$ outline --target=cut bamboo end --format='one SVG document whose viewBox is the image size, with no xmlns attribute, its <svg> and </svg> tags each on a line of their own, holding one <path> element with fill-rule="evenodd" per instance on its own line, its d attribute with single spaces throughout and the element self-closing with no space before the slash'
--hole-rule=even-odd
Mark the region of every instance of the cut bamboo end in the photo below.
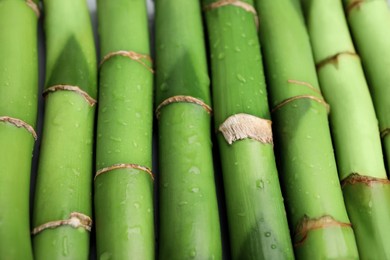
<svg viewBox="0 0 390 260">
<path fill-rule="evenodd" d="M 86 92 L 81 89 L 77 86 L 65 85 L 56 85 L 48 88 L 43 92 L 43 96 L 45 96 L 49 94 L 50 93 L 58 91 L 72 91 L 80 95 L 88 102 L 90 106 L 93 106 L 98 102 L 93 98 Z"/>
<path fill-rule="evenodd" d="M 251 5 L 245 2 L 238 0 L 221 0 L 217 1 L 208 5 L 204 6 L 204 11 L 208 11 L 212 10 L 225 6 L 235 6 L 240 8 L 246 11 L 247 12 L 251 13 L 254 15 L 255 23 L 258 30 L 259 26 L 259 18 L 256 9 Z"/>
<path fill-rule="evenodd" d="M 385 128 L 387 129 L 382 130 L 380 134 L 381 136 L 381 138 L 385 138 L 386 136 L 390 134 L 390 128 Z"/>
<path fill-rule="evenodd" d="M 325 59 L 321 61 L 316 64 L 316 69 L 318 70 L 328 64 L 333 64 L 337 65 L 339 60 L 339 57 L 344 56 L 349 56 L 359 58 L 359 56 L 354 52 L 345 51 L 343 52 L 336 53 L 336 54 L 326 58 Z"/>
<path fill-rule="evenodd" d="M 31 8 L 37 16 L 39 19 L 40 15 L 40 10 L 37 4 L 32 0 L 26 0 L 26 2 L 27 6 Z"/>
<path fill-rule="evenodd" d="M 272 123 L 270 120 L 264 119 L 248 114 L 241 113 L 229 117 L 223 122 L 219 128 L 219 130 L 223 135 L 225 139 L 230 145 L 237 141 L 249 138 L 260 142 L 264 144 L 273 144 Z"/>
<path fill-rule="evenodd" d="M 330 110 L 330 106 L 322 99 L 314 96 L 308 95 L 298 95 L 300 96 L 295 96 L 287 99 L 283 101 L 277 105 L 272 109 L 272 113 L 273 113 L 280 109 L 289 103 L 290 103 L 297 100 L 304 99 L 309 99 L 314 101 L 324 106 L 329 114 Z"/>
<path fill-rule="evenodd" d="M 114 170 L 121 169 L 136 169 L 144 172 L 151 176 L 151 178 L 154 182 L 154 175 L 151 170 L 147 167 L 136 164 L 114 164 L 113 166 L 107 167 L 101 169 L 96 172 L 95 179 L 95 181 L 97 177 L 103 174 L 110 172 Z"/>
<path fill-rule="evenodd" d="M 32 235 L 36 235 L 43 231 L 47 229 L 52 229 L 63 226 L 70 226 L 74 228 L 82 228 L 88 231 L 91 231 L 92 225 L 92 219 L 88 216 L 84 214 L 76 212 L 72 212 L 69 217 L 68 219 L 63 220 L 59 220 L 48 222 L 37 227 L 33 229 L 32 234 Z"/>
<path fill-rule="evenodd" d="M 373 185 L 374 184 L 381 184 L 388 185 L 390 184 L 390 180 L 389 180 L 385 178 L 378 178 L 367 176 L 360 175 L 356 173 L 350 174 L 347 178 L 342 181 L 342 188 L 343 188 L 347 185 L 363 184 L 369 186 Z"/>
<path fill-rule="evenodd" d="M 319 218 L 309 218 L 309 217 L 305 215 L 302 220 L 300 224 L 298 226 L 294 236 L 294 247 L 297 247 L 303 245 L 307 238 L 310 232 L 314 230 L 329 228 L 333 227 L 350 228 L 351 228 L 352 225 L 350 223 L 346 223 L 335 220 L 332 216 L 326 215 Z"/>
<path fill-rule="evenodd" d="M 133 51 L 128 51 L 120 50 L 122 51 L 111 52 L 104 56 L 99 65 L 101 67 L 105 62 L 113 57 L 117 56 L 121 56 L 129 58 L 139 63 L 152 73 L 154 73 L 154 71 L 150 66 L 146 64 L 143 60 L 146 60 L 150 62 L 150 63 L 154 63 L 153 62 L 150 56 L 142 54 L 137 53 Z"/>
<path fill-rule="evenodd" d="M 320 90 L 315 88 L 316 87 L 313 87 L 310 83 L 302 81 L 294 80 L 288 80 L 287 82 L 291 84 L 298 85 L 298 86 L 302 86 L 306 87 L 319 94 L 322 96 L 322 94 Z"/>
<path fill-rule="evenodd" d="M 156 112 L 156 117 L 159 118 L 160 117 L 161 109 L 166 106 L 173 103 L 191 103 L 196 104 L 203 107 L 203 108 L 208 114 L 212 114 L 212 108 L 204 102 L 202 100 L 195 98 L 191 96 L 185 96 L 179 95 L 177 96 L 173 96 L 169 98 L 168 98 L 162 102 L 161 103 L 157 108 L 155 114 Z"/>
<path fill-rule="evenodd" d="M 27 130 L 33 137 L 35 141 L 37 140 L 37 136 L 36 132 L 33 127 L 24 121 L 19 119 L 6 116 L 2 116 L 1 118 L 0 116 L 0 122 L 3 122 L 11 124 L 19 128 L 23 128 Z"/>
</svg>

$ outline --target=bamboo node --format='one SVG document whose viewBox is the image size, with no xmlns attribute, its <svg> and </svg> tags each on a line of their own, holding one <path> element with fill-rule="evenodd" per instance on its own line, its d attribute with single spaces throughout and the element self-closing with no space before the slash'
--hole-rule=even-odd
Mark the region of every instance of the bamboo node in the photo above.
<svg viewBox="0 0 390 260">
<path fill-rule="evenodd" d="M 360 175 L 356 173 L 351 173 L 347 178 L 342 181 L 342 188 L 343 188 L 347 185 L 362 184 L 366 184 L 364 185 L 370 186 L 374 184 L 383 184 L 387 185 L 390 184 L 390 180 L 389 180 L 385 178 L 378 178 L 367 176 Z"/>
<path fill-rule="evenodd" d="M 41 225 L 40 225 L 32 230 L 32 235 L 36 235 L 46 229 L 53 229 L 62 226 L 70 226 L 74 228 L 82 228 L 88 231 L 91 231 L 92 223 L 92 219 L 88 216 L 84 214 L 77 212 L 72 212 L 69 217 L 68 219 L 62 220 L 51 221 Z"/>
<path fill-rule="evenodd" d="M 246 11 L 247 12 L 252 13 L 254 16 L 254 18 L 257 29 L 259 28 L 259 18 L 256 9 L 251 5 L 243 1 L 237 0 L 221 0 L 217 1 L 208 5 L 204 6 L 204 11 L 208 11 L 212 10 L 225 6 L 235 6 L 240 8 Z"/>
<path fill-rule="evenodd" d="M 0 118 L 0 122 L 3 122 L 11 124 L 19 128 L 24 128 L 32 135 L 36 142 L 37 139 L 37 135 L 36 132 L 33 127 L 24 121 L 19 119 L 6 116 L 1 116 Z"/>
<path fill-rule="evenodd" d="M 225 139 L 228 143 L 230 145 L 236 141 L 241 140 L 248 138 L 258 141 L 264 144 L 273 144 L 273 139 L 271 123 L 272 124 L 271 120 L 263 119 L 249 114 L 239 113 L 241 114 L 236 114 L 229 117 L 220 125 L 219 130 L 223 135 Z"/>
<path fill-rule="evenodd" d="M 326 215 L 319 218 L 310 218 L 306 215 L 305 215 L 302 220 L 300 224 L 297 227 L 296 231 L 294 235 L 294 247 L 297 247 L 303 245 L 308 236 L 310 231 L 327 228 L 335 227 L 346 228 L 350 228 L 352 225 L 349 223 L 342 222 L 335 220 L 332 216 Z"/>
<path fill-rule="evenodd" d="M 144 172 L 150 175 L 151 178 L 154 182 L 154 175 L 151 170 L 147 167 L 136 164 L 114 164 L 114 165 L 107 167 L 101 169 L 96 172 L 95 179 L 95 181 L 97 177 L 103 174 L 114 170 L 121 169 L 136 169 Z"/>
<path fill-rule="evenodd" d="M 389 133 L 390 135 L 390 128 L 387 128 L 385 129 L 380 132 L 381 138 L 382 138 L 386 137 Z"/>
<path fill-rule="evenodd" d="M 156 112 L 156 117 L 159 118 L 161 111 L 162 108 L 170 104 L 175 103 L 191 103 L 199 105 L 203 107 L 205 111 L 209 114 L 212 114 L 212 108 L 204 102 L 201 100 L 197 98 L 191 96 L 177 95 L 178 96 L 173 96 L 169 98 L 168 98 L 162 102 L 161 103 L 157 108 L 155 114 Z"/>
<path fill-rule="evenodd" d="M 286 99 L 277 105 L 272 109 L 272 113 L 276 112 L 278 110 L 287 104 L 296 100 L 303 99 L 309 99 L 314 101 L 324 106 L 329 114 L 330 110 L 330 106 L 322 99 L 311 95 L 299 95 L 297 96 L 296 96 L 289 98 Z"/>
<path fill-rule="evenodd" d="M 128 51 L 120 50 L 122 51 L 111 52 L 104 56 L 100 63 L 100 67 L 108 60 L 113 57 L 117 56 L 121 56 L 129 58 L 139 63 L 152 73 L 155 71 L 142 60 L 147 60 L 148 62 L 153 63 L 153 62 L 150 56 L 134 52 L 135 51 Z"/>
<path fill-rule="evenodd" d="M 64 85 L 55 85 L 48 88 L 43 92 L 43 96 L 45 96 L 52 92 L 61 91 L 72 91 L 80 95 L 88 102 L 90 106 L 93 106 L 98 102 L 93 98 L 86 92 L 79 87 L 78 86 Z"/>
<path fill-rule="evenodd" d="M 40 16 L 40 10 L 37 4 L 32 0 L 26 0 L 26 2 L 27 6 L 31 8 L 39 19 Z"/>
<path fill-rule="evenodd" d="M 354 52 L 347 51 L 343 51 L 343 52 L 336 53 L 336 54 L 326 58 L 316 64 L 316 66 L 317 70 L 318 70 L 328 64 L 332 63 L 336 65 L 338 64 L 338 60 L 340 56 L 342 56 L 346 55 L 359 58 L 359 56 Z"/>
</svg>

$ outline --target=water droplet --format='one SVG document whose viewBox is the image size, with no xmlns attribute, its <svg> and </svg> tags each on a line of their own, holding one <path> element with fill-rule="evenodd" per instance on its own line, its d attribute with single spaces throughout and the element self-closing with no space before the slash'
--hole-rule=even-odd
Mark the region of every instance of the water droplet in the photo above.
<svg viewBox="0 0 390 260">
<path fill-rule="evenodd" d="M 243 83 L 246 83 L 246 80 L 242 75 L 238 74 L 236 75 L 238 80 Z"/>
<path fill-rule="evenodd" d="M 195 174 L 196 175 L 200 174 L 200 169 L 197 167 L 194 166 L 190 168 L 188 172 L 191 174 Z"/>
<path fill-rule="evenodd" d="M 264 187 L 264 183 L 263 180 L 259 179 L 261 180 L 257 180 L 256 182 L 256 186 L 261 189 L 265 188 Z"/>
<path fill-rule="evenodd" d="M 139 234 L 141 233 L 141 228 L 139 226 L 136 226 L 128 228 L 127 233 L 128 231 L 128 235 Z"/>
<path fill-rule="evenodd" d="M 121 142 L 122 140 L 122 139 L 118 137 L 110 136 L 110 140 L 118 142 Z"/>
<path fill-rule="evenodd" d="M 194 193 L 198 193 L 200 189 L 196 187 L 195 187 L 190 190 Z"/>
<path fill-rule="evenodd" d="M 99 260 L 110 260 L 112 258 L 112 254 L 108 252 L 105 252 L 101 254 L 99 258 Z"/>
<path fill-rule="evenodd" d="M 219 61 L 220 60 L 224 59 L 225 55 L 224 53 L 219 53 L 218 56 Z"/>
<path fill-rule="evenodd" d="M 162 91 L 166 91 L 168 88 L 168 84 L 165 82 L 163 82 L 160 86 L 160 90 Z"/>
<path fill-rule="evenodd" d="M 170 185 L 168 183 L 164 183 L 163 186 L 165 188 L 166 188 Z"/>
<path fill-rule="evenodd" d="M 237 52 L 241 52 L 241 49 L 239 47 L 235 47 L 235 51 Z"/>
<path fill-rule="evenodd" d="M 270 237 L 271 235 L 271 233 L 270 232 L 266 232 L 265 235 L 266 237 Z"/>
<path fill-rule="evenodd" d="M 140 208 L 140 204 L 136 202 L 133 204 L 136 209 L 139 209 Z"/>
<path fill-rule="evenodd" d="M 69 252 L 68 247 L 68 238 L 65 236 L 63 239 L 63 256 L 67 256 Z"/>
<path fill-rule="evenodd" d="M 141 118 L 141 114 L 137 112 L 135 115 L 137 118 Z"/>
<path fill-rule="evenodd" d="M 371 209 L 373 205 L 373 202 L 370 200 L 368 204 L 368 205 Z"/>
<path fill-rule="evenodd" d="M 276 249 L 276 245 L 274 244 L 272 244 L 271 247 L 272 249 Z"/>
<path fill-rule="evenodd" d="M 241 217 L 245 217 L 246 215 L 246 213 L 244 212 L 239 212 L 241 213 L 236 214 Z"/>
<path fill-rule="evenodd" d="M 195 258 L 196 256 L 196 250 L 194 249 L 193 248 L 190 252 L 190 256 L 191 258 Z"/>
<path fill-rule="evenodd" d="M 179 206 L 184 206 L 188 204 L 188 202 L 186 201 L 181 201 L 183 202 L 179 202 Z"/>
</svg>

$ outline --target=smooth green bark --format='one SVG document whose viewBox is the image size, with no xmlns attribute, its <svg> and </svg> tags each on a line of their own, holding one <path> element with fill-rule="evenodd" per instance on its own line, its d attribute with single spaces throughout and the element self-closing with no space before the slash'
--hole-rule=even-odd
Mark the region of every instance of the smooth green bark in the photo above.
<svg viewBox="0 0 390 260">
<path fill-rule="evenodd" d="M 145 66 L 127 57 L 119 56 L 114 56 L 102 64 L 100 73 L 99 108 L 98 112 L 96 170 L 118 164 L 136 164 L 151 169 L 152 163 L 153 75 Z M 97 259 L 154 259 L 153 181 L 150 175 L 144 171 L 129 168 L 113 170 L 98 176 L 95 180 L 95 208 L 97 247 Z M 98 0 L 98 10 L 101 57 L 113 52 L 124 50 L 149 55 L 149 46 L 146 2 L 142 0 L 133 1 L 123 0 Z M 145 64 L 152 66 L 148 61 L 144 60 Z"/>
<path fill-rule="evenodd" d="M 0 7 L 0 117 L 6 116 L 22 120 L 35 128 L 37 113 L 38 71 L 37 40 L 37 16 L 24 0 L 0 0 Z M 0 217 L 0 259 L 32 259 L 32 251 L 30 235 L 29 201 L 30 179 L 32 152 L 34 145 L 34 136 L 24 128 L 5 122 L 0 122 Z"/>
<path fill-rule="evenodd" d="M 210 130 L 210 116 L 202 106 L 194 103 L 171 103 L 161 108 L 159 120 L 159 171 L 160 195 L 159 209 L 160 213 L 159 254 L 159 259 L 222 259 L 219 221 L 214 178 Z M 195 0 L 158 0 L 156 4 L 156 63 L 157 67 L 156 92 L 156 105 L 173 96 L 184 95 L 198 98 L 210 106 L 209 84 L 200 6 L 200 2 Z"/>
<path fill-rule="evenodd" d="M 349 221 L 346 211 L 338 178 L 327 117 L 327 111 L 321 100 L 310 44 L 301 12 L 299 1 L 283 0 L 277 1 L 257 0 L 256 4 L 261 20 L 261 24 L 259 33 L 265 62 L 267 66 L 267 77 L 270 96 L 270 103 L 274 110 L 273 117 L 276 145 L 280 161 L 281 182 L 284 187 L 287 211 L 291 229 L 293 233 L 295 249 L 295 254 L 298 259 L 358 259 L 358 254 L 353 231 L 349 225 Z M 320 226 L 316 229 L 309 229 L 306 234 L 301 226 L 305 219 L 309 219 Z M 299 98 L 289 102 L 279 108 L 278 105 L 292 97 L 296 97 L 302 95 L 307 95 L 318 99 Z M 319 219 L 323 220 L 333 218 L 333 227 L 327 227 Z"/>
<path fill-rule="evenodd" d="M 346 14 L 355 45 L 362 62 L 374 104 L 379 123 L 379 129 L 383 134 L 385 130 L 390 128 L 390 88 L 387 86 L 390 81 L 390 75 L 388 72 L 390 65 L 390 13 L 387 1 L 383 0 L 376 0 L 372 1 L 364 1 L 358 5 L 346 12 Z M 385 160 L 387 164 L 387 170 L 390 170 L 390 137 L 389 132 L 383 136 L 382 141 L 385 156 Z M 352 4 L 353 0 L 343 0 L 345 9 Z"/>
<path fill-rule="evenodd" d="M 304 7 L 307 24 L 312 43 L 315 62 L 322 65 L 317 67 L 318 74 L 322 90 L 331 107 L 330 120 L 339 173 L 340 181 L 345 181 L 349 177 L 358 175 L 370 178 L 377 178 L 388 183 L 382 152 L 381 142 L 374 108 L 358 55 L 353 55 L 355 51 L 344 14 L 342 3 L 336 0 L 323 1 L 319 0 L 304 0 Z M 347 181 L 343 186 L 344 197 L 347 208 L 356 236 L 359 253 L 362 259 L 386 259 L 390 257 L 387 244 L 390 239 L 390 195 L 388 186 L 378 181 L 367 183 L 368 179 L 361 178 L 362 183 L 357 182 L 353 183 Z"/>
<path fill-rule="evenodd" d="M 229 225 L 230 243 L 233 259 L 293 259 L 294 257 L 275 161 L 272 143 L 263 143 L 248 138 L 229 145 L 220 131 L 218 137 L 222 166 Z M 236 6 L 226 6 L 210 10 L 205 13 L 208 30 L 211 61 L 215 127 L 217 132 L 222 123 L 230 116 L 242 113 L 256 116 L 265 119 L 270 119 L 266 88 L 254 15 Z M 216 1 L 202 1 L 205 7 Z M 253 1 L 248 0 L 245 2 L 253 6 Z"/>
<path fill-rule="evenodd" d="M 69 219 L 70 212 L 78 212 L 91 217 L 92 156 L 94 115 L 94 106 L 90 105 L 82 95 L 73 91 L 60 90 L 46 94 L 45 110 L 42 141 L 40 153 L 35 199 L 33 225 L 35 227 L 51 221 Z M 86 1 L 82 0 L 44 0 L 47 57 L 46 64 L 46 88 L 60 84 L 77 86 L 95 99 L 97 90 L 96 83 L 96 57 L 90 20 Z M 36 259 L 87 259 L 89 254 L 89 231 L 83 228 L 74 228 L 68 225 L 64 225 L 54 228 L 44 230 L 33 237 L 34 255 Z"/>
</svg>

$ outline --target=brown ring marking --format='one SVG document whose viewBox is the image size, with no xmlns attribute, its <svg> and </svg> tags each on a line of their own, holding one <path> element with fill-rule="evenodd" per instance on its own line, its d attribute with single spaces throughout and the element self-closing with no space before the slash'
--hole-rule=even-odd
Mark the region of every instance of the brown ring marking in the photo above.
<svg viewBox="0 0 390 260">
<path fill-rule="evenodd" d="M 128 168 L 140 170 L 149 174 L 152 180 L 154 181 L 154 175 L 151 170 L 147 167 L 136 164 L 114 164 L 116 165 L 111 165 L 113 166 L 103 168 L 97 171 L 95 177 L 95 181 L 98 176 L 111 171 L 119 169 L 128 169 Z"/>
<path fill-rule="evenodd" d="M 43 92 L 43 96 L 45 96 L 52 92 L 61 91 L 71 91 L 76 92 L 76 93 L 81 95 L 89 104 L 90 106 L 94 106 L 97 102 L 94 98 L 91 97 L 88 93 L 81 89 L 77 86 L 65 85 L 55 85 L 48 88 Z"/>
<path fill-rule="evenodd" d="M 363 184 L 368 185 L 368 186 L 372 184 L 386 184 L 386 185 L 390 184 L 390 180 L 389 180 L 385 178 L 378 178 L 367 176 L 363 176 L 356 173 L 351 173 L 347 178 L 343 180 L 341 184 L 341 185 L 343 189 L 346 185 Z"/>
<path fill-rule="evenodd" d="M 321 95 L 322 97 L 322 94 L 320 90 L 315 88 L 316 87 L 313 87 L 310 83 L 296 80 L 289 80 L 286 82 L 293 84 L 303 86 L 305 86 L 317 93 Z"/>
<path fill-rule="evenodd" d="M 32 0 L 26 0 L 26 2 L 27 6 L 31 8 L 37 16 L 39 19 L 40 15 L 40 11 L 38 5 Z"/>
<path fill-rule="evenodd" d="M 32 135 L 36 142 L 37 139 L 37 135 L 36 132 L 33 127 L 24 121 L 19 119 L 6 116 L 1 116 L 0 118 L 0 122 L 5 122 L 13 125 L 19 128 L 24 128 Z"/>
<path fill-rule="evenodd" d="M 204 102 L 202 100 L 195 98 L 191 96 L 177 95 L 179 96 L 173 96 L 169 98 L 168 98 L 162 102 L 161 103 L 157 108 L 155 114 L 156 112 L 156 117 L 159 118 L 160 114 L 162 108 L 170 104 L 175 103 L 191 103 L 199 105 L 203 107 L 205 111 L 209 114 L 212 114 L 212 108 Z"/>
<path fill-rule="evenodd" d="M 204 7 L 204 11 L 208 11 L 219 8 L 224 6 L 228 6 L 229 5 L 238 7 L 248 12 L 253 14 L 254 16 L 256 27 L 259 28 L 259 18 L 256 9 L 251 5 L 245 2 L 238 0 L 219 0 Z"/>
<path fill-rule="evenodd" d="M 383 138 L 389 134 L 390 134 L 390 128 L 386 128 L 380 132 L 381 136 L 381 138 Z"/>
<path fill-rule="evenodd" d="M 122 51 L 111 52 L 104 56 L 99 65 L 100 67 L 108 60 L 113 57 L 117 56 L 121 56 L 129 58 L 139 63 L 149 70 L 152 73 L 154 73 L 154 70 L 152 68 L 142 61 L 142 59 L 144 59 L 152 63 L 153 62 L 150 56 L 142 54 L 137 53 L 133 51 L 126 51 L 120 50 Z"/>
<path fill-rule="evenodd" d="M 343 52 L 336 53 L 336 54 L 326 58 L 316 64 L 316 69 L 318 70 L 324 66 L 330 63 L 337 63 L 340 56 L 346 55 L 359 58 L 359 56 L 354 52 L 345 51 Z"/>
<path fill-rule="evenodd" d="M 286 99 L 277 105 L 272 109 L 272 113 L 273 113 L 281 108 L 285 105 L 293 101 L 301 99 L 310 99 L 318 103 L 319 103 L 325 107 L 328 113 L 329 113 L 330 109 L 329 104 L 328 104 L 322 99 L 314 96 L 308 95 L 298 95 L 300 96 L 296 96 L 289 98 Z"/>
<path fill-rule="evenodd" d="M 32 235 L 36 235 L 45 230 L 50 228 L 51 229 L 66 225 L 70 226 L 74 228 L 83 228 L 88 231 L 91 231 L 92 223 L 92 219 L 88 216 L 84 214 L 76 212 L 72 212 L 69 217 L 68 219 L 62 220 L 51 221 L 38 226 L 33 229 L 32 234 Z"/>
</svg>

